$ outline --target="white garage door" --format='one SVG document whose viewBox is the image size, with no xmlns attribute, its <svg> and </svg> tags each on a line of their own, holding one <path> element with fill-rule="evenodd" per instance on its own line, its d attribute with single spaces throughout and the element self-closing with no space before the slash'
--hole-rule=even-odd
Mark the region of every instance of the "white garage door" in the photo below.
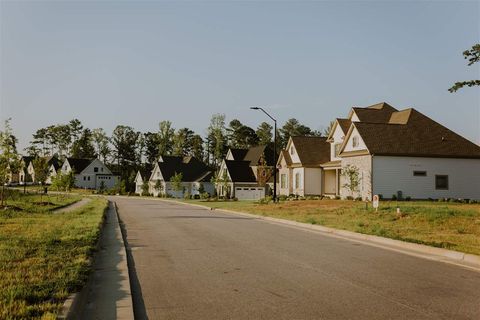
<svg viewBox="0 0 480 320">
<path fill-rule="evenodd" d="M 235 190 L 235 196 L 240 200 L 257 200 L 265 197 L 265 190 L 264 188 L 254 187 L 236 187 Z"/>
</svg>

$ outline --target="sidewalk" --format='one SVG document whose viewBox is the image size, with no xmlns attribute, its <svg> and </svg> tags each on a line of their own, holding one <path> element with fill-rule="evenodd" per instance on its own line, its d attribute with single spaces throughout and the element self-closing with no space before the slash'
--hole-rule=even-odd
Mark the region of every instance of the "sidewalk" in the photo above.
<svg viewBox="0 0 480 320">
<path fill-rule="evenodd" d="M 107 320 L 112 319 L 121 319 L 130 320 L 134 319 L 132 298 L 131 293 L 127 261 L 127 256 L 114 203 L 109 202 L 109 208 L 106 214 L 105 222 L 99 242 L 99 250 L 95 256 L 93 271 L 88 282 L 82 291 L 65 303 L 69 309 L 65 319 L 86 319 L 90 320 L 97 319 Z"/>
</svg>

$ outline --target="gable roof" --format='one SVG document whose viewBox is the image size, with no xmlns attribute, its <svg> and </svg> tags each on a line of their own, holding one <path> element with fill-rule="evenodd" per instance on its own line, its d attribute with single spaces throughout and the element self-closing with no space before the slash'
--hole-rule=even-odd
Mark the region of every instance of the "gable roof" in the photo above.
<svg viewBox="0 0 480 320">
<path fill-rule="evenodd" d="M 393 113 L 387 123 L 375 123 L 353 122 L 371 154 L 376 155 L 408 156 L 429 157 L 472 158 L 480 158 L 480 147 L 472 142 L 464 138 L 438 123 L 414 109 L 407 109 Z"/>
<path fill-rule="evenodd" d="M 188 182 L 203 181 L 207 181 L 208 175 L 211 171 L 204 163 L 194 157 L 170 156 L 162 156 L 160 161 L 157 162 L 162 175 L 164 180 L 168 181 L 176 174 L 182 173 L 182 181 Z"/>
<path fill-rule="evenodd" d="M 264 145 L 262 146 L 250 147 L 242 160 L 245 161 L 249 161 L 251 166 L 255 166 L 258 165 L 261 158 L 262 158 L 263 156 L 267 166 L 273 166 L 275 163 L 273 154 L 273 150 L 268 146 Z"/>
<path fill-rule="evenodd" d="M 336 119 L 339 125 L 344 133 L 345 134 L 347 133 L 352 123 L 350 119 L 346 119 L 338 118 Z"/>
<path fill-rule="evenodd" d="M 397 111 L 399 111 L 387 103 L 383 102 L 363 108 L 359 107 L 353 107 L 352 110 L 357 116 L 361 122 L 376 123 L 387 123 L 391 117 L 392 113 Z M 351 121 L 351 113 L 349 117 Z"/>
<path fill-rule="evenodd" d="M 243 160 L 248 151 L 248 149 L 244 149 L 230 148 L 231 153 L 233 157 L 233 160 Z"/>
<path fill-rule="evenodd" d="M 321 164 L 330 160 L 330 145 L 327 141 L 327 137 L 307 136 L 295 136 L 291 138 L 292 142 L 294 145 L 300 161 L 303 166 L 318 166 Z"/>
<path fill-rule="evenodd" d="M 74 172 L 78 174 L 82 172 L 94 159 L 84 158 L 67 158 L 67 160 L 71 168 Z"/>
<path fill-rule="evenodd" d="M 52 157 L 47 158 L 47 162 L 49 166 L 54 166 L 55 170 L 57 170 L 61 167 L 61 163 L 57 157 L 53 156 L 50 156 Z"/>
<path fill-rule="evenodd" d="M 250 165 L 250 161 L 227 160 L 225 160 L 225 164 L 229 174 L 232 182 L 256 182 L 256 178 L 252 169 Z"/>
<path fill-rule="evenodd" d="M 288 166 L 290 166 L 292 164 L 292 160 L 290 155 L 288 151 L 286 150 L 281 150 L 281 151 L 277 164 L 280 164 L 280 161 L 282 157 L 284 158 L 287 165 Z"/>
</svg>

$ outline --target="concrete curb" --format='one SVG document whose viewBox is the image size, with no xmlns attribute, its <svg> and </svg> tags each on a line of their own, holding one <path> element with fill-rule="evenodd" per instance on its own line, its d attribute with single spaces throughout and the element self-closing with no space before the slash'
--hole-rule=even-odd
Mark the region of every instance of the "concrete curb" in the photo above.
<svg viewBox="0 0 480 320">
<path fill-rule="evenodd" d="M 158 199 L 161 201 L 169 202 L 197 207 L 205 209 L 210 211 L 211 210 L 234 214 L 267 221 L 272 223 L 286 225 L 303 229 L 312 230 L 326 235 L 364 243 L 370 245 L 419 257 L 431 260 L 439 261 L 460 266 L 480 272 L 480 256 L 466 253 L 414 243 L 397 240 L 371 235 L 364 234 L 317 225 L 315 225 L 277 218 L 263 216 L 242 212 L 225 209 L 214 209 L 210 207 L 202 205 L 189 203 L 174 200 Z"/>
<path fill-rule="evenodd" d="M 109 200 L 108 209 L 106 210 L 113 210 L 113 222 L 115 226 L 115 231 L 120 233 L 118 240 L 122 249 L 120 250 L 121 261 L 116 266 L 120 273 L 120 277 L 125 280 L 122 283 L 122 289 L 125 293 L 125 297 L 118 301 L 117 299 L 115 315 L 105 315 L 102 319 L 114 319 L 112 318 L 129 320 L 134 319 L 133 308 L 133 304 L 130 283 L 129 271 L 127 261 L 127 255 L 122 233 L 120 227 L 118 214 L 115 202 Z M 64 304 L 61 311 L 57 317 L 57 319 L 82 319 L 86 307 L 88 303 L 88 299 L 92 289 L 95 287 L 95 270 L 90 273 L 87 283 L 84 286 L 81 291 L 70 295 Z M 93 260 L 98 258 L 102 238 L 101 237 L 97 243 L 96 254 L 91 258 L 93 267 Z M 101 234 L 105 234 L 106 220 L 107 213 L 106 211 L 101 223 Z"/>
</svg>

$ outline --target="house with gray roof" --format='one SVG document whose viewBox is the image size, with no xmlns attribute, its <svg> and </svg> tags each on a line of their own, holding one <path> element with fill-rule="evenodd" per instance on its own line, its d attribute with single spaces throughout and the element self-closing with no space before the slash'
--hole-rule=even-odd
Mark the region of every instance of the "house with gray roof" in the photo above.
<svg viewBox="0 0 480 320">
<path fill-rule="evenodd" d="M 480 199 L 480 146 L 466 139 L 413 108 L 398 110 L 385 102 L 363 108 L 355 107 L 350 110 L 347 120 L 337 119 L 327 138 L 331 146 L 330 161 L 321 164 L 326 173 L 322 183 L 326 194 L 335 194 L 344 198 L 349 196 L 370 199 L 376 194 L 386 198 L 399 197 L 409 197 L 413 199 L 446 198 Z M 352 175 L 346 172 L 356 172 L 355 185 L 352 189 Z"/>
<path fill-rule="evenodd" d="M 113 174 L 109 168 L 104 163 L 98 159 L 80 158 L 66 158 L 62 165 L 61 170 L 60 168 L 62 174 L 68 174 L 73 171 L 75 179 L 75 187 L 87 189 L 111 189 L 119 182 L 120 178 L 118 175 Z"/>
<path fill-rule="evenodd" d="M 236 197 L 240 200 L 250 200 L 263 198 L 268 194 L 273 186 L 273 179 L 272 177 L 275 161 L 272 148 L 265 146 L 258 146 L 247 149 L 240 149 L 230 148 L 220 166 L 218 173 L 216 187 L 217 195 L 232 198 Z"/>
<path fill-rule="evenodd" d="M 165 194 L 174 197 L 182 197 L 187 193 L 194 196 L 198 195 L 202 192 L 206 192 L 213 195 L 214 189 L 211 179 L 213 175 L 213 171 L 202 162 L 194 157 L 172 156 L 165 155 L 160 157 L 151 170 L 146 169 L 138 172 L 135 180 L 136 184 L 136 193 L 142 194 L 142 186 L 145 180 L 148 179 L 149 187 L 149 193 L 155 196 Z M 175 175 L 181 175 L 181 190 L 177 190 L 171 180 Z"/>
</svg>

